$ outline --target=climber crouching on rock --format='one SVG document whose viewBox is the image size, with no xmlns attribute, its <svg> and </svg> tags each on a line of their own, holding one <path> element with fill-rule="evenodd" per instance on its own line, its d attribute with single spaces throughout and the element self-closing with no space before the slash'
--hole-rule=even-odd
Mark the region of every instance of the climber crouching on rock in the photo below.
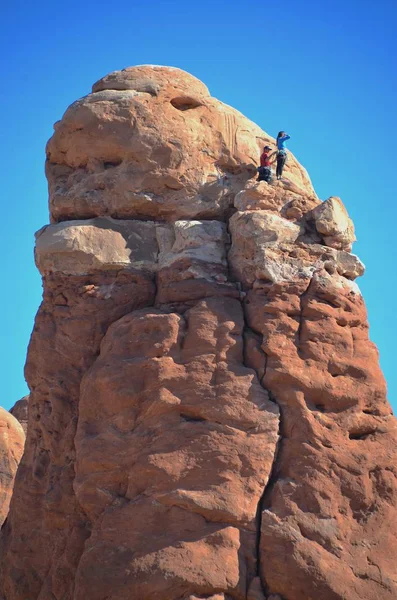
<svg viewBox="0 0 397 600">
<path fill-rule="evenodd" d="M 265 146 L 262 153 L 260 157 L 260 167 L 258 167 L 258 176 L 257 181 L 265 181 L 268 183 L 270 183 L 272 179 L 271 160 L 276 153 L 270 155 L 269 153 L 273 149 L 269 146 Z"/>
<path fill-rule="evenodd" d="M 278 134 L 276 142 L 277 142 L 277 163 L 276 174 L 277 180 L 281 180 L 282 176 L 283 169 L 287 160 L 287 153 L 285 145 L 286 141 L 290 139 L 290 136 L 283 131 L 280 131 Z"/>
</svg>

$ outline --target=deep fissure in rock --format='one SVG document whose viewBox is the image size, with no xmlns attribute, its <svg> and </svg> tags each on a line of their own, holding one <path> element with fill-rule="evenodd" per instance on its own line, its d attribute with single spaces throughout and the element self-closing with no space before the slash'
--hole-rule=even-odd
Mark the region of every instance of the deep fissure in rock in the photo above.
<svg viewBox="0 0 397 600">
<path fill-rule="evenodd" d="M 301 337 L 303 325 L 304 317 L 303 312 L 304 314 L 304 303 L 309 293 L 315 276 L 315 272 L 313 272 L 306 289 L 300 296 L 299 301 L 300 305 L 299 322 L 298 328 L 296 336 L 296 343 L 299 356 L 302 357 L 303 353 L 301 347 Z"/>
<path fill-rule="evenodd" d="M 256 576 L 260 578 L 262 589 L 265 595 L 269 591 L 261 573 L 261 557 L 260 548 L 261 538 L 262 516 L 263 511 L 266 507 L 266 503 L 270 498 L 272 490 L 277 480 L 281 453 L 283 424 L 282 417 L 282 410 L 280 405 L 264 384 L 264 380 L 266 373 L 268 357 L 261 347 L 261 350 L 265 358 L 263 374 L 258 373 L 246 360 L 246 340 L 243 331 L 243 360 L 245 366 L 252 369 L 256 372 L 259 382 L 262 387 L 268 394 L 269 400 L 273 401 L 278 407 L 279 413 L 279 420 L 278 437 L 271 470 L 268 481 L 258 502 L 256 514 Z M 228 279 L 235 281 L 237 286 L 240 291 L 240 301 L 244 323 L 244 331 L 252 331 L 247 319 L 245 307 L 245 299 L 246 293 L 242 289 L 241 281 L 235 280 L 229 259 L 229 253 L 233 242 L 233 238 L 229 223 L 231 215 L 227 215 L 226 226 L 230 242 L 229 247 L 226 252 L 226 259 L 228 267 Z M 261 338 L 262 334 L 256 332 Z"/>
</svg>

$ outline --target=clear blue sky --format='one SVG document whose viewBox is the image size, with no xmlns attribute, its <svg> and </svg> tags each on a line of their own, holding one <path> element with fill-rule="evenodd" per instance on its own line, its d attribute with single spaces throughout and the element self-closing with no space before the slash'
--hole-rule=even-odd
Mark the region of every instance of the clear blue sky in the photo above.
<svg viewBox="0 0 397 600">
<path fill-rule="evenodd" d="M 397 180 L 396 174 L 397 8 L 396 0 L 359 0 L 256 2 L 252 1 L 144 2 L 137 0 L 48 2 L 27 3 L 17 0 L 2 10 L 1 55 L 3 59 L 0 102 L 2 226 L 0 255 L 2 259 L 1 327 L 2 405 L 7 408 L 28 391 L 22 375 L 26 349 L 41 294 L 41 283 L 33 261 L 33 233 L 48 221 L 46 183 L 43 170 L 45 144 L 52 132 L 52 126 L 71 102 L 89 92 L 92 83 L 110 71 L 137 64 L 160 64 L 177 66 L 192 73 L 204 81 L 214 96 L 237 108 L 271 134 L 285 128 L 292 136 L 290 148 L 309 171 L 319 196 L 341 195 L 355 223 L 358 240 L 354 250 L 367 265 L 367 273 L 359 282 L 368 305 L 372 339 L 377 343 L 389 388 L 389 397 L 396 409 L 397 371 L 395 364 L 396 318 L 396 225 Z"/>
</svg>

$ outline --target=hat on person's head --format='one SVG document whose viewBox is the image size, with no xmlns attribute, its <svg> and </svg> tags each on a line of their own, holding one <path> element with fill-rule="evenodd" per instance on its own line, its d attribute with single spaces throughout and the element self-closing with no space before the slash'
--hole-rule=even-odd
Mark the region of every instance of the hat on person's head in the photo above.
<svg viewBox="0 0 397 600">
<path fill-rule="evenodd" d="M 269 146 L 264 146 L 264 150 L 270 150 L 273 149 Z"/>
</svg>

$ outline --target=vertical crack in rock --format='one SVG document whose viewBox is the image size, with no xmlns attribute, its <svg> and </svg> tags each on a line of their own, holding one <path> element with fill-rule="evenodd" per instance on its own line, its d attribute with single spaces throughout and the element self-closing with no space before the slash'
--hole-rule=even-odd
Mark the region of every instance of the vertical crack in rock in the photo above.
<svg viewBox="0 0 397 600">
<path fill-rule="evenodd" d="M 283 419 L 281 406 L 277 403 L 279 410 L 279 421 L 278 440 L 275 452 L 274 459 L 269 479 L 258 504 L 258 517 L 257 515 L 258 524 L 256 553 L 257 551 L 257 575 L 260 579 L 262 587 L 264 593 L 271 593 L 263 576 L 264 568 L 262 570 L 260 546 L 261 540 L 262 518 L 264 510 L 270 507 L 271 501 L 271 495 L 274 487 L 278 479 L 280 466 L 283 440 Z"/>
<path fill-rule="evenodd" d="M 272 490 L 278 478 L 279 465 L 281 454 L 283 435 L 283 425 L 282 410 L 280 405 L 264 384 L 267 369 L 268 357 L 262 348 L 257 350 L 262 353 L 264 360 L 261 371 L 250 362 L 247 355 L 247 341 L 243 332 L 243 360 L 246 367 L 253 369 L 256 373 L 260 384 L 267 393 L 270 400 L 278 406 L 279 414 L 278 438 L 275 450 L 271 469 L 267 483 L 261 495 L 257 506 L 256 517 L 256 567 L 255 576 L 259 579 L 263 594 L 266 594 L 268 590 L 266 583 L 263 579 L 261 565 L 261 555 L 260 550 L 262 519 L 262 514 L 270 498 Z M 251 332 L 262 337 L 259 332 L 254 332 L 249 326 L 246 314 L 245 305 L 245 298 L 246 294 L 242 289 L 243 287 L 241 281 L 235 281 L 240 291 L 240 302 L 245 325 L 244 332 Z M 227 218 L 226 224 L 229 237 L 229 247 L 226 253 L 226 258 L 228 266 L 228 277 L 234 279 L 233 272 L 229 259 L 229 254 L 233 241 L 232 233 L 229 225 L 230 215 Z M 249 587 L 252 582 L 248 582 L 247 595 L 249 591 Z M 311 283 L 306 290 L 307 292 Z"/>
<path fill-rule="evenodd" d="M 230 226 L 230 213 L 226 219 L 226 227 L 229 240 L 228 246 L 226 250 L 226 258 L 228 270 L 228 279 L 234 280 L 240 292 L 240 303 L 244 320 L 243 343 L 243 363 L 247 368 L 251 368 L 256 372 L 260 385 L 267 391 L 269 398 L 275 402 L 270 396 L 270 394 L 263 383 L 266 374 L 267 362 L 267 355 L 262 351 L 264 358 L 263 372 L 259 372 L 248 360 L 245 333 L 252 330 L 248 325 L 245 312 L 245 298 L 246 294 L 242 289 L 242 283 L 234 279 L 231 266 L 229 259 L 229 254 L 233 241 Z M 259 578 L 262 590 L 265 594 L 265 586 L 261 576 L 260 561 L 260 543 L 262 516 L 263 507 L 267 490 L 273 477 L 276 466 L 277 456 L 279 451 L 280 439 L 279 437 L 277 443 L 270 474 L 267 484 L 262 493 L 257 506 L 255 521 L 256 521 L 256 539 L 255 544 L 256 562 L 255 577 Z M 280 437 L 281 420 L 281 411 L 279 414 L 279 426 L 278 435 Z M 252 581 L 247 581 L 247 588 L 246 592 L 248 598 L 249 589 Z"/>
<path fill-rule="evenodd" d="M 264 595 L 269 591 L 266 583 L 263 579 L 261 565 L 260 543 L 261 539 L 262 515 L 264 510 L 269 507 L 270 496 L 278 478 L 279 472 L 279 464 L 281 460 L 281 456 L 283 437 L 283 423 L 282 408 L 273 395 L 264 384 L 264 379 L 266 374 L 267 362 L 267 355 L 262 351 L 265 356 L 264 375 L 259 372 L 244 358 L 244 365 L 249 368 L 253 368 L 257 374 L 260 383 L 264 390 L 268 393 L 269 399 L 278 406 L 279 414 L 278 438 L 274 454 L 273 462 L 268 480 L 257 505 L 256 520 L 256 577 L 259 577 Z M 246 325 L 246 329 L 250 329 L 246 321 L 244 306 L 244 302 L 242 299 L 241 303 Z M 246 342 L 244 340 L 244 352 Z"/>
<path fill-rule="evenodd" d="M 260 383 L 264 390 L 268 393 L 269 399 L 278 406 L 279 414 L 278 438 L 275 451 L 272 465 L 269 477 L 258 503 L 256 517 L 256 525 L 257 529 L 256 536 L 256 577 L 259 577 L 263 593 L 266 594 L 270 592 L 264 579 L 262 574 L 264 569 L 261 569 L 261 559 L 260 546 L 261 540 L 262 518 L 263 511 L 270 506 L 270 500 L 273 489 L 278 479 L 282 448 L 283 438 L 283 417 L 282 408 L 274 396 L 264 384 L 264 380 L 266 375 L 268 357 L 261 347 L 264 359 L 263 373 L 256 368 L 248 361 L 246 356 L 244 356 L 244 365 L 254 369 L 257 374 Z M 244 317 L 246 330 L 252 331 L 247 322 L 244 301 L 242 301 L 242 306 Z M 244 351 L 246 343 L 244 340 Z"/>
<path fill-rule="evenodd" d="M 316 271 L 314 271 L 311 276 L 308 284 L 306 288 L 299 298 L 299 305 L 300 307 L 298 328 L 296 336 L 296 341 L 298 353 L 301 358 L 303 354 L 301 346 L 301 340 L 302 330 L 304 319 L 304 311 L 305 307 L 304 304 L 305 300 L 309 293 L 315 276 Z"/>
</svg>

